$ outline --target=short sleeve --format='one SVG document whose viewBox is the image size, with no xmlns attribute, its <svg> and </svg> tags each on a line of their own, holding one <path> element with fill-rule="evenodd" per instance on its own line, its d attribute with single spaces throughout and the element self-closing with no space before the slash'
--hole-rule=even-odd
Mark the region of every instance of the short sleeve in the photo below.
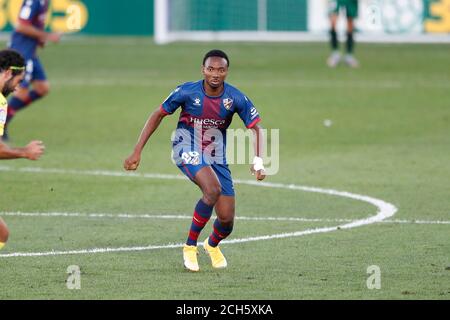
<svg viewBox="0 0 450 320">
<path fill-rule="evenodd" d="M 242 120 L 247 128 L 251 128 L 255 125 L 261 120 L 259 114 L 257 110 L 254 106 L 250 99 L 245 96 L 243 96 L 241 100 L 238 104 L 236 110 Z"/>
<path fill-rule="evenodd" d="M 183 91 L 181 86 L 179 86 L 168 96 L 166 100 L 162 103 L 161 108 L 162 111 L 167 114 L 171 114 L 175 112 L 180 106 L 183 106 L 185 101 Z"/>
<path fill-rule="evenodd" d="M 40 5 L 40 1 L 36 0 L 27 0 L 25 1 L 24 1 L 19 13 L 19 20 L 26 23 L 31 24 L 33 20 L 39 13 Z"/>
</svg>

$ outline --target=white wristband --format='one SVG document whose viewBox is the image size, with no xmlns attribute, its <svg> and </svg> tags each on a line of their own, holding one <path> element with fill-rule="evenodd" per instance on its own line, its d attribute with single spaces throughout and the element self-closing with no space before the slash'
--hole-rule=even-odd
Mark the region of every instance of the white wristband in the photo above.
<svg viewBox="0 0 450 320">
<path fill-rule="evenodd" d="M 256 171 L 263 170 L 265 169 L 263 163 L 263 159 L 259 157 L 255 156 L 253 160 L 253 169 Z"/>
</svg>

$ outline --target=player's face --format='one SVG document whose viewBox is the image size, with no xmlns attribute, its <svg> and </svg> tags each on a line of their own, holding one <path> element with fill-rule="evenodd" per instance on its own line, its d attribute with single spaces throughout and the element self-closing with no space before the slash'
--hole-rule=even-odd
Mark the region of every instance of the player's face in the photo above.
<svg viewBox="0 0 450 320">
<path fill-rule="evenodd" d="M 205 62 L 205 64 L 202 69 L 203 74 L 206 82 L 211 88 L 216 89 L 222 87 L 228 73 L 228 67 L 227 62 L 224 58 L 218 57 L 209 57 Z"/>
<path fill-rule="evenodd" d="M 5 84 L 2 91 L 3 96 L 7 97 L 10 93 L 14 92 L 16 88 L 23 79 L 24 77 L 24 72 L 21 73 L 21 74 L 13 76 L 11 74 L 11 78 L 5 82 Z"/>
</svg>

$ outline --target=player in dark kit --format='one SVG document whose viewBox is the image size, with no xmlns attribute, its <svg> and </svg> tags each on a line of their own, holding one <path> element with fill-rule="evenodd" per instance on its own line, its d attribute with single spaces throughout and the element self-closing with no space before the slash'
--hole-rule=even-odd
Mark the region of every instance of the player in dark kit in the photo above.
<svg viewBox="0 0 450 320">
<path fill-rule="evenodd" d="M 125 170 L 137 170 L 141 157 L 141 153 L 147 141 L 159 125 L 164 117 L 173 113 L 181 106 L 181 111 L 176 133 L 173 139 L 173 160 L 182 172 L 201 189 L 203 196 L 197 203 L 187 241 L 183 249 L 184 266 L 191 271 L 198 271 L 199 267 L 197 259 L 197 240 L 200 233 L 209 220 L 214 208 L 217 216 L 211 235 L 204 241 L 203 246 L 210 257 L 213 268 L 223 268 L 227 267 L 227 262 L 219 248 L 219 242 L 229 236 L 233 229 L 235 210 L 235 195 L 231 174 L 225 159 L 226 131 L 232 120 L 233 115 L 237 113 L 248 129 L 252 130 L 254 134 L 255 157 L 253 161 L 252 172 L 256 174 L 257 180 L 264 180 L 265 174 L 262 157 L 262 129 L 258 124 L 260 120 L 259 113 L 248 98 L 236 88 L 225 82 L 229 68 L 229 59 L 223 51 L 213 50 L 206 54 L 203 60 L 202 71 L 204 79 L 196 82 L 189 82 L 181 85 L 175 89 L 159 108 L 152 113 L 142 131 L 133 153 L 125 160 L 124 165 Z"/>
<path fill-rule="evenodd" d="M 343 60 L 349 67 L 355 68 L 359 66 L 357 59 L 353 56 L 354 48 L 354 28 L 355 30 L 354 21 L 358 15 L 358 0 L 329 0 L 329 14 L 331 27 L 330 34 L 330 39 L 332 50 L 331 54 L 327 61 L 328 66 L 335 68 L 341 61 L 341 55 L 339 51 L 339 43 L 336 29 L 339 13 L 341 10 L 345 10 L 347 21 L 347 29 L 346 52 Z"/>
<path fill-rule="evenodd" d="M 49 0 L 24 0 L 20 11 L 17 25 L 13 33 L 9 47 L 21 53 L 26 62 L 26 71 L 24 79 L 11 98 L 8 102 L 9 107 L 3 140 L 8 140 L 8 133 L 7 129 L 8 125 L 17 113 L 25 108 L 35 101 L 47 95 L 49 91 L 49 86 L 44 69 L 36 53 L 38 47 L 43 47 L 48 42 L 54 42 L 56 43 L 60 41 L 60 34 L 45 32 L 45 21 L 47 16 L 49 4 Z M 33 90 L 28 90 L 31 84 Z"/>
</svg>

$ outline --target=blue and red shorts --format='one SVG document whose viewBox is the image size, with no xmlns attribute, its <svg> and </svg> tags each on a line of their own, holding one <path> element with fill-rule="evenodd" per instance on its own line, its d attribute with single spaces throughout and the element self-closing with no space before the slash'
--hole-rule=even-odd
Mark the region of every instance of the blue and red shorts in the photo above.
<svg viewBox="0 0 450 320">
<path fill-rule="evenodd" d="M 39 59 L 40 58 L 34 57 L 33 57 L 26 60 L 26 69 L 24 78 L 20 85 L 23 88 L 28 88 L 31 83 L 32 82 L 36 80 L 41 81 L 45 81 L 47 78 L 42 64 Z"/>
<path fill-rule="evenodd" d="M 221 194 L 227 196 L 235 196 L 234 186 L 230 171 L 228 165 L 226 164 L 209 163 L 203 159 L 202 154 L 198 153 L 192 153 L 188 156 L 184 156 L 181 163 L 177 163 L 177 167 L 192 181 L 195 183 L 194 178 L 197 173 L 204 167 L 209 166 L 213 169 L 216 174 L 221 185 Z"/>
</svg>

